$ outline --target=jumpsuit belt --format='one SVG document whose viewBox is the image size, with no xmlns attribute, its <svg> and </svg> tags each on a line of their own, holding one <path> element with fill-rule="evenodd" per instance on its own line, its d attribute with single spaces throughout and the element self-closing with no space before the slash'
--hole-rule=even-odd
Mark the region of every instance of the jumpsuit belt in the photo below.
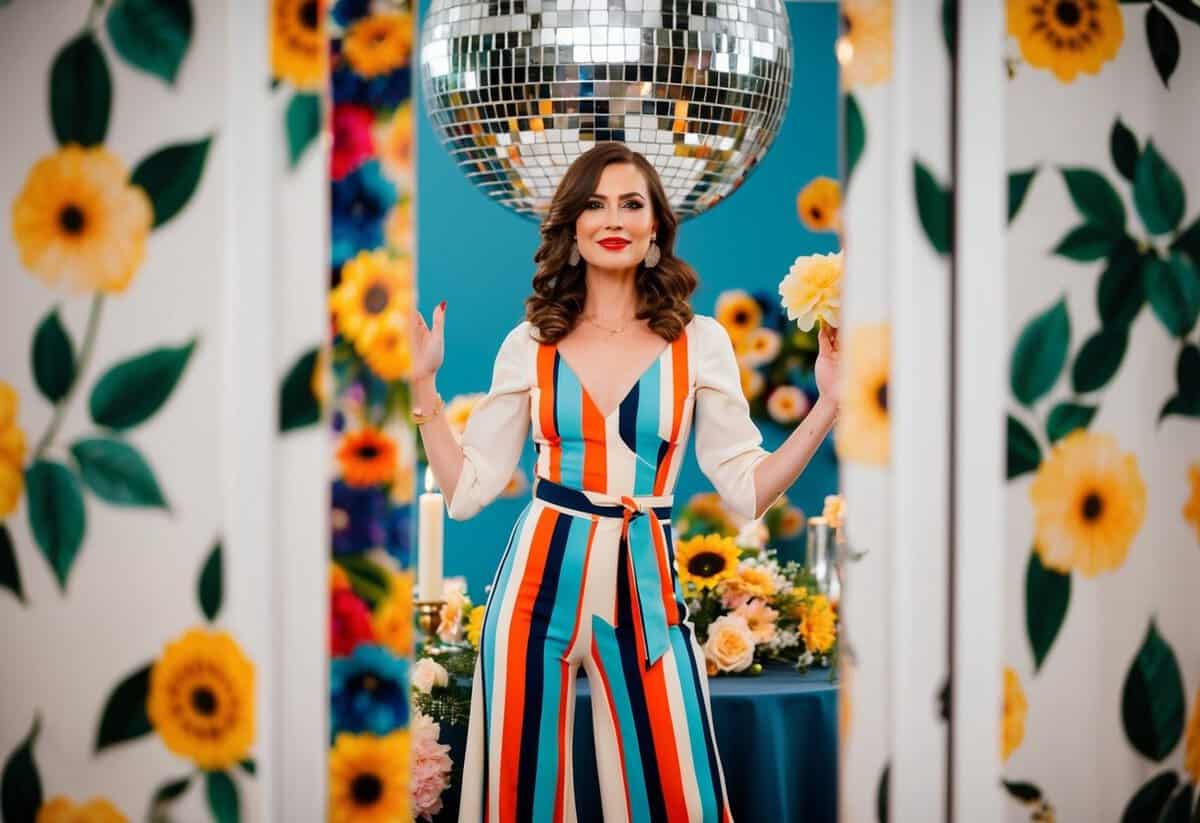
<svg viewBox="0 0 1200 823">
<path fill-rule="evenodd" d="M 671 521 L 673 496 L 615 496 L 573 489 L 537 476 L 533 493 L 534 498 L 573 514 L 622 520 L 621 539 L 627 548 L 629 597 L 634 613 L 634 628 L 639 633 L 645 653 L 644 663 L 647 670 L 657 662 L 670 646 L 669 626 L 679 625 L 680 617 L 662 525 Z"/>
</svg>

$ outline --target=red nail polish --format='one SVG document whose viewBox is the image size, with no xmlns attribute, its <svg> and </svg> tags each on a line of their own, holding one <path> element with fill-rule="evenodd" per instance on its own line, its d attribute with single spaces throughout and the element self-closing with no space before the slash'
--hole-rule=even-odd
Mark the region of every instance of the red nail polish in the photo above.
<svg viewBox="0 0 1200 823">
<path fill-rule="evenodd" d="M 444 311 L 446 310 L 447 302 L 448 301 L 443 300 L 440 304 L 441 309 Z"/>
</svg>

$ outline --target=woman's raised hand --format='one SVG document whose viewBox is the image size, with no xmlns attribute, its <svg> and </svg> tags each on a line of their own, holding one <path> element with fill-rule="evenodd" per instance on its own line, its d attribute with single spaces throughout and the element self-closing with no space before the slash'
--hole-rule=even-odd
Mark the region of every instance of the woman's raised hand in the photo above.
<svg viewBox="0 0 1200 823">
<path fill-rule="evenodd" d="M 839 401 L 840 349 L 837 329 L 821 322 L 819 334 L 819 352 L 815 367 L 815 376 L 820 399 L 831 402 L 836 409 Z"/>
<path fill-rule="evenodd" d="M 434 375 L 442 365 L 444 358 L 444 321 L 446 302 L 442 301 L 433 311 L 433 325 L 431 330 L 426 324 L 423 317 L 417 309 L 413 308 L 411 325 L 412 331 L 411 347 L 412 351 L 412 367 L 409 380 L 415 382 Z"/>
</svg>

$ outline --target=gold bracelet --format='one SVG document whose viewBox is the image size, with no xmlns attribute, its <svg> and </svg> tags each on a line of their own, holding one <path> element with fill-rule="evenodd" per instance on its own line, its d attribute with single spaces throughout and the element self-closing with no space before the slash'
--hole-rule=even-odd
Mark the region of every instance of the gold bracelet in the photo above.
<svg viewBox="0 0 1200 823">
<path fill-rule="evenodd" d="M 441 413 L 443 409 L 443 401 L 440 395 L 435 393 L 435 397 L 432 409 L 427 413 L 422 411 L 420 407 L 415 406 L 411 409 L 410 414 L 411 418 L 416 425 L 419 426 L 429 421 Z"/>
</svg>

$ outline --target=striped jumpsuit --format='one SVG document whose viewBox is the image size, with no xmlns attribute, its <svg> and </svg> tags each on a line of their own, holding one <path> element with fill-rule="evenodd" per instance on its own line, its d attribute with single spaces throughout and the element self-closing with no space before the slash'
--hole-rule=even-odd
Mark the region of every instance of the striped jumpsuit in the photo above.
<svg viewBox="0 0 1200 823">
<path fill-rule="evenodd" d="M 525 321 L 508 334 L 497 357 L 490 392 L 474 409 L 463 436 L 464 467 L 447 511 L 452 519 L 470 518 L 497 496 L 515 470 L 529 432 L 538 449 L 533 496 L 514 526 L 489 592 L 474 682 L 459 823 L 575 822 L 572 752 L 576 678 L 581 665 L 589 679 L 603 817 L 606 823 L 719 823 L 732 822 L 710 714 L 705 664 L 676 579 L 670 522 L 673 490 L 693 423 L 699 466 L 732 510 L 750 518 L 755 514 L 754 468 L 766 455 L 741 388 L 739 370 L 728 334 L 712 317 L 697 315 L 643 372 L 616 409 L 605 417 L 555 345 L 537 342 L 535 328 Z"/>
</svg>

